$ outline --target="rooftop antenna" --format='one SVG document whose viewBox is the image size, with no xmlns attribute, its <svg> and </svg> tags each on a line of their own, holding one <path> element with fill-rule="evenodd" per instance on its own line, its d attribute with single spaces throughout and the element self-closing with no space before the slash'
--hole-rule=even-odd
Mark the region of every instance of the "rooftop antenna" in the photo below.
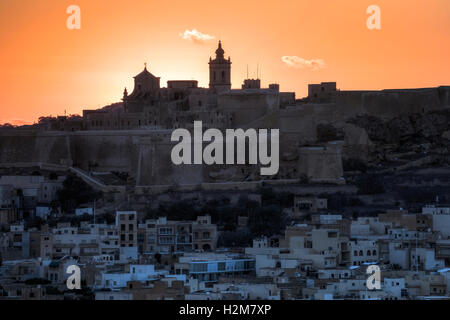
<svg viewBox="0 0 450 320">
<path fill-rule="evenodd" d="M 259 70 L 259 78 L 261 81 L 262 77 L 262 72 L 263 71 Z M 262 69 L 262 68 L 261 67 L 261 69 Z"/>
</svg>

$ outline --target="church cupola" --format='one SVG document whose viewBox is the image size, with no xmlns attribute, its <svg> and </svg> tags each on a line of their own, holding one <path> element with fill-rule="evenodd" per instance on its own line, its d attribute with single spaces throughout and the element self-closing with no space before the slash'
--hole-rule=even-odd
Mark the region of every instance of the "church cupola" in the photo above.
<svg viewBox="0 0 450 320">
<path fill-rule="evenodd" d="M 215 50 L 216 55 L 215 59 L 210 59 L 209 65 L 210 73 L 210 80 L 209 85 L 210 89 L 218 93 L 230 90 L 231 88 L 231 58 L 225 59 L 224 56 L 225 51 L 223 50 L 221 41 L 219 41 L 218 47 L 216 51 Z"/>
<path fill-rule="evenodd" d="M 127 90 L 125 88 L 124 95 L 124 107 L 127 112 L 143 112 L 143 108 L 147 105 L 151 105 L 153 101 L 157 100 L 160 94 L 160 78 L 153 75 L 147 69 L 147 64 L 145 63 L 144 70 L 134 77 L 134 87 L 133 91 L 129 95 Z"/>
<path fill-rule="evenodd" d="M 147 70 L 147 64 L 145 64 L 145 67 L 143 71 L 134 77 L 135 86 L 133 91 L 131 95 L 133 95 L 152 92 L 158 91 L 160 88 L 160 78 L 156 77 Z"/>
<path fill-rule="evenodd" d="M 221 41 L 219 41 L 218 48 L 215 52 L 216 54 L 216 60 L 219 59 L 224 59 L 224 49 L 223 51 Z"/>
</svg>

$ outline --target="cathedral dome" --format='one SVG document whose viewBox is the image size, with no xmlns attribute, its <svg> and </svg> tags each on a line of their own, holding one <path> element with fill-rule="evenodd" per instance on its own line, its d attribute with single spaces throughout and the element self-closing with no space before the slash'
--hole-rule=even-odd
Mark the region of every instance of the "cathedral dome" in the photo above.
<svg viewBox="0 0 450 320">
<path fill-rule="evenodd" d="M 153 79 L 157 78 L 147 70 L 146 65 L 143 71 L 134 77 L 134 78 L 138 80 L 143 79 Z"/>
<path fill-rule="evenodd" d="M 135 86 L 133 92 L 128 96 L 129 98 L 142 97 L 146 95 L 146 93 L 152 92 L 154 93 L 160 89 L 160 78 L 156 77 L 147 70 L 147 66 L 145 63 L 145 67 L 143 71 L 134 77 Z"/>
</svg>

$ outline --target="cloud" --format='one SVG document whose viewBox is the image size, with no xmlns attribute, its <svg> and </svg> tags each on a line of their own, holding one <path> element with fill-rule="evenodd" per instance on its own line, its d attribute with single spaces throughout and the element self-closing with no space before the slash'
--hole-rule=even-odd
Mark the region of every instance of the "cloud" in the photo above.
<svg viewBox="0 0 450 320">
<path fill-rule="evenodd" d="M 186 40 L 190 40 L 196 43 L 203 43 L 209 40 L 211 40 L 215 38 L 215 37 L 211 35 L 205 34 L 195 29 L 191 29 L 193 30 L 185 30 L 184 33 L 180 33 L 179 36 Z"/>
<path fill-rule="evenodd" d="M 326 67 L 326 62 L 322 59 L 313 59 L 309 60 L 296 56 L 283 56 L 281 59 L 287 66 L 299 69 L 310 69 L 314 71 L 316 71 L 322 69 Z"/>
</svg>

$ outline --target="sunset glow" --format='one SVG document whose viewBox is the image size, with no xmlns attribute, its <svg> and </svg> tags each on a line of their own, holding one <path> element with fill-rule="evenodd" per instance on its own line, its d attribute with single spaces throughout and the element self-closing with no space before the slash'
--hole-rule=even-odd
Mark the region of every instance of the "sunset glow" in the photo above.
<svg viewBox="0 0 450 320">
<path fill-rule="evenodd" d="M 276 82 L 283 91 L 295 91 L 298 99 L 306 95 L 308 82 L 336 81 L 339 88 L 348 90 L 359 89 L 409 88 L 450 85 L 450 0 L 351 0 L 237 1 L 139 1 L 72 0 L 68 1 L 40 0 L 0 0 L 1 77 L 0 84 L 0 123 L 18 121 L 34 122 L 42 115 L 80 114 L 83 109 L 96 109 L 120 100 L 125 87 L 132 91 L 134 76 L 142 71 L 146 62 L 150 72 L 161 78 L 161 85 L 165 86 L 168 79 L 198 80 L 200 86 L 208 87 L 208 62 L 221 38 L 226 57 L 231 56 L 232 66 L 232 88 L 239 88 L 246 77 L 248 64 L 250 78 L 255 78 L 258 64 L 263 86 Z M 81 30 L 68 30 L 66 8 L 74 3 L 81 8 Z M 381 30 L 368 30 L 366 8 L 374 3 L 381 8 Z"/>
</svg>

